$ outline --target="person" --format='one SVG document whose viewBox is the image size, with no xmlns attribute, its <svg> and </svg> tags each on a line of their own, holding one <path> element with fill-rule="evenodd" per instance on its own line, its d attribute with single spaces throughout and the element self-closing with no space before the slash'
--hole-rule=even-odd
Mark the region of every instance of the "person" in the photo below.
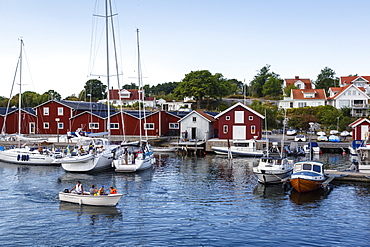
<svg viewBox="0 0 370 247">
<path fill-rule="evenodd" d="M 76 185 L 71 189 L 71 193 L 74 189 L 75 192 L 79 194 L 83 194 L 83 186 L 79 180 Z"/>
<path fill-rule="evenodd" d="M 70 130 L 68 130 L 67 133 L 67 139 L 69 144 L 71 141 L 70 139 L 72 138 L 72 134 Z"/>
<path fill-rule="evenodd" d="M 112 186 L 110 186 L 110 194 L 117 194 L 117 190 Z"/>
<path fill-rule="evenodd" d="M 102 185 L 100 189 L 98 191 L 98 195 L 106 195 L 105 191 L 104 190 L 104 185 Z"/>
<path fill-rule="evenodd" d="M 98 191 L 97 190 L 95 187 L 94 183 L 93 185 L 91 185 L 90 191 L 90 195 L 94 195 L 93 196 L 97 194 Z"/>
</svg>

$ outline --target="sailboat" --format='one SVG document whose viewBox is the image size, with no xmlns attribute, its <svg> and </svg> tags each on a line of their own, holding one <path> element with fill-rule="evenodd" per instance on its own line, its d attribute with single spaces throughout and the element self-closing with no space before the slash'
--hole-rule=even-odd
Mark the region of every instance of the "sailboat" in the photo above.
<svg viewBox="0 0 370 247">
<path fill-rule="evenodd" d="M 72 152 L 65 157 L 60 160 L 63 169 L 70 172 L 94 172 L 103 170 L 111 168 L 113 157 L 113 151 L 117 146 L 110 145 L 110 106 L 108 105 L 107 115 L 107 130 L 108 138 L 78 136 L 77 148 Z M 107 88 L 110 89 L 109 56 L 109 19 L 112 23 L 113 14 L 108 12 L 108 11 L 112 9 L 111 6 L 108 6 L 108 2 L 109 1 L 105 0 L 105 16 L 96 16 L 105 18 L 106 54 L 106 68 Z M 109 105 L 110 100 L 110 96 L 108 92 L 107 96 L 108 103 Z"/>
<path fill-rule="evenodd" d="M 18 116 L 18 131 L 17 135 L 12 136 L 18 141 L 18 147 L 6 150 L 2 148 L 0 151 L 0 160 L 5 162 L 18 164 L 37 165 L 42 165 L 59 164 L 59 161 L 55 157 L 54 153 L 48 149 L 44 150 L 39 146 L 38 148 L 33 148 L 26 146 L 27 143 L 22 146 L 20 144 L 20 140 L 27 141 L 43 141 L 39 138 L 27 138 L 22 136 L 21 132 L 21 128 L 22 116 L 21 118 L 22 110 L 21 108 L 22 104 L 22 62 L 23 48 L 24 44 L 23 39 L 20 39 L 20 53 L 18 61 L 17 70 L 19 65 L 19 93 Z M 4 120 L 3 127 L 6 125 Z"/>
<path fill-rule="evenodd" d="M 120 149 L 117 150 L 113 163 L 116 172 L 134 172 L 144 170 L 152 167 L 155 161 L 153 150 L 147 139 L 147 132 L 145 129 L 145 139 L 143 138 L 142 133 L 142 118 L 146 119 L 145 111 L 144 98 L 144 92 L 142 84 L 141 66 L 140 59 L 139 33 L 139 31 L 137 28 L 137 38 L 138 60 L 138 73 L 139 95 L 139 118 L 140 140 L 137 145 L 129 145 L 126 143 L 122 143 Z M 143 109 L 141 109 L 141 104 L 143 105 Z"/>
<path fill-rule="evenodd" d="M 253 167 L 253 172 L 257 177 L 259 182 L 263 184 L 268 184 L 281 183 L 283 179 L 288 178 L 292 174 L 293 168 L 293 161 L 283 157 L 283 152 L 279 150 L 277 142 L 273 142 L 271 149 L 267 149 L 267 152 L 265 156 L 260 158 L 258 165 L 259 166 Z M 284 145 L 284 133 L 283 136 L 281 146 L 282 148 Z M 284 130 L 285 128 L 285 121 L 284 119 Z M 267 143 L 269 143 L 267 138 L 266 134 Z"/>
</svg>

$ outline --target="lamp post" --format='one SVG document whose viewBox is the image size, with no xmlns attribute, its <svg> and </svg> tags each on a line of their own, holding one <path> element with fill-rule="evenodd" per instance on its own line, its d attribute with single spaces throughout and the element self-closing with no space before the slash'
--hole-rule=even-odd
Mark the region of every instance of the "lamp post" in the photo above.
<svg viewBox="0 0 370 247">
<path fill-rule="evenodd" d="M 57 124 L 57 141 L 59 144 L 59 123 L 60 119 L 59 118 L 55 118 L 55 120 Z"/>
</svg>

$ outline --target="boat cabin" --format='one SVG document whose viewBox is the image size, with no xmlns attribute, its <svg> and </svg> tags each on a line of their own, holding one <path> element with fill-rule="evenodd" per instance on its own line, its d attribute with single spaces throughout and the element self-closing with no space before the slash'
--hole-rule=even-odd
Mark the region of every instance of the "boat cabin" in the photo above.
<svg viewBox="0 0 370 247">
<path fill-rule="evenodd" d="M 312 163 L 310 162 L 306 162 L 302 161 L 304 162 L 298 162 L 294 165 L 294 169 L 293 173 L 299 172 L 301 171 L 305 171 L 319 173 L 324 173 L 323 166 L 323 164 L 321 163 L 316 162 Z"/>
</svg>

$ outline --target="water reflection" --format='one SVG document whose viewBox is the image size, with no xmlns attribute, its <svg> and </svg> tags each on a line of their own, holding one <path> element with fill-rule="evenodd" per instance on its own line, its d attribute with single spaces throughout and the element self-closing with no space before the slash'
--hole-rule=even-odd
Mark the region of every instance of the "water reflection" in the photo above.
<svg viewBox="0 0 370 247">
<path fill-rule="evenodd" d="M 286 184 L 282 184 L 266 185 L 258 183 L 256 187 L 254 188 L 253 193 L 256 195 L 263 197 L 269 198 L 274 197 L 278 197 L 285 196 L 287 192 L 288 192 L 290 188 L 288 188 Z"/>
<path fill-rule="evenodd" d="M 120 210 L 115 207 L 102 207 L 94 206 L 82 205 L 65 202 L 60 202 L 59 209 L 61 211 L 69 211 L 75 213 L 79 217 L 86 215 L 90 217 L 91 221 L 91 224 L 95 224 L 98 220 L 104 219 L 113 220 L 117 220 L 122 221 L 122 214 Z"/>
<path fill-rule="evenodd" d="M 332 188 L 330 187 L 325 189 L 323 188 L 321 188 L 310 192 L 300 193 L 293 189 L 291 191 L 290 196 L 290 200 L 294 203 L 298 205 L 308 204 L 312 203 L 316 203 L 321 201 L 324 199 L 326 199 L 332 190 Z"/>
</svg>

